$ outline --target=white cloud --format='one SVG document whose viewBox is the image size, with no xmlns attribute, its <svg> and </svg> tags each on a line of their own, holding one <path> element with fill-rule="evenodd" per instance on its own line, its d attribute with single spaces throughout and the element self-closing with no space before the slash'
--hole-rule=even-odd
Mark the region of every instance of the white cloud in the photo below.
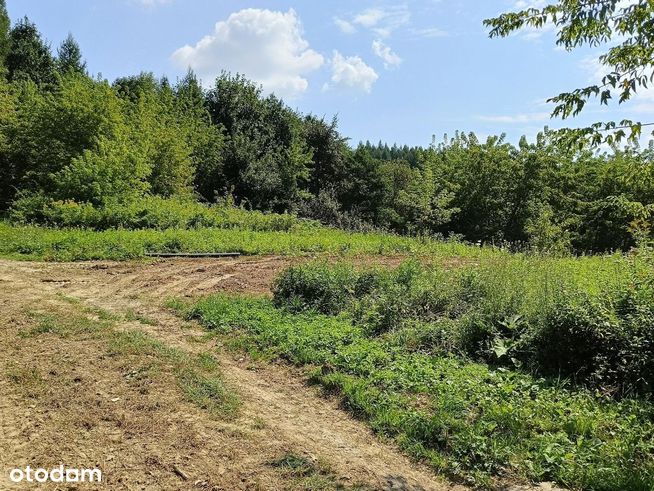
<svg viewBox="0 0 654 491">
<path fill-rule="evenodd" d="M 387 14 L 384 10 L 377 8 L 372 8 L 363 11 L 354 18 L 354 23 L 361 25 L 368 28 L 376 26 Z"/>
<path fill-rule="evenodd" d="M 354 16 L 351 23 L 372 30 L 378 36 L 383 37 L 387 37 L 395 30 L 409 23 L 411 15 L 407 5 L 397 5 L 397 6 L 386 8 L 370 8 L 365 10 Z"/>
<path fill-rule="evenodd" d="M 379 40 L 374 40 L 372 44 L 372 49 L 375 55 L 382 59 L 384 62 L 384 67 L 388 69 L 388 68 L 392 67 L 397 66 L 402 62 L 402 58 L 392 51 L 392 49 Z"/>
<path fill-rule="evenodd" d="M 550 112 L 538 112 L 536 113 L 527 113 L 511 115 L 478 116 L 477 119 L 487 122 L 509 124 L 520 124 L 546 121 L 550 119 Z"/>
<path fill-rule="evenodd" d="M 357 56 L 345 57 L 335 50 L 331 62 L 332 72 L 331 81 L 322 88 L 325 90 L 335 88 L 343 88 L 361 90 L 369 93 L 378 76 L 374 69 L 366 64 L 361 58 Z"/>
<path fill-rule="evenodd" d="M 261 9 L 244 9 L 230 15 L 227 20 L 218 22 L 212 33 L 204 37 L 193 46 L 187 45 L 176 50 L 172 55 L 173 62 L 181 68 L 192 68 L 206 83 L 210 83 L 223 70 L 240 73 L 262 85 L 267 92 L 275 92 L 278 96 L 294 97 L 300 95 L 308 89 L 308 81 L 305 75 L 321 67 L 324 62 L 323 56 L 309 48 L 309 43 L 304 39 L 301 23 L 295 11 L 291 9 L 286 13 Z"/>
<path fill-rule="evenodd" d="M 339 29 L 344 33 L 349 34 L 356 32 L 356 28 L 352 23 L 338 17 L 334 17 L 334 22 Z"/>
</svg>

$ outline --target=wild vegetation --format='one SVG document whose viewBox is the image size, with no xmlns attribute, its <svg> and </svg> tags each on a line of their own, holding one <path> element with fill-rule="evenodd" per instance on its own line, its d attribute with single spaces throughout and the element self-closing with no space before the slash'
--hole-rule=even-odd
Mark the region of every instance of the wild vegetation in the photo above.
<svg viewBox="0 0 654 491">
<path fill-rule="evenodd" d="M 70 35 L 54 53 L 28 18 L 11 25 L 0 0 L 0 256 L 58 261 L 141 258 L 148 252 L 240 252 L 244 254 L 329 255 L 331 259 L 290 267 L 275 282 L 272 298 L 216 295 L 198 301 L 186 311 L 232 347 L 264 360 L 284 360 L 305 368 L 310 380 L 342 398 L 346 407 L 416 457 L 442 472 L 480 486 L 519 481 L 554 481 L 568 487 L 596 490 L 654 489 L 654 257 L 654 144 L 641 149 L 637 142 L 643 122 L 604 123 L 562 134 L 544 129 L 535 140 L 511 144 L 501 135 L 485 139 L 460 132 L 424 147 L 349 142 L 334 121 L 298 112 L 239 74 L 224 73 L 210 85 L 203 85 L 191 71 L 175 82 L 146 73 L 107 80 L 89 75 L 78 44 Z M 558 43 L 569 49 L 619 36 L 625 42 L 609 50 L 603 60 L 614 70 L 599 84 L 559 95 L 555 115 L 576 115 L 594 95 L 606 104 L 616 90 L 624 102 L 641 85 L 652 58 L 651 0 L 620 8 L 615 0 L 562 1 L 557 4 L 487 20 L 492 36 L 505 36 L 523 26 L 538 28 L 551 21 L 560 28 Z M 230 399 L 201 358 L 179 379 L 191 401 L 208 406 Z M 176 364 L 191 362 L 161 345 L 126 333 L 115 339 Z M 301 477 L 324 478 L 328 473 L 291 454 L 274 464 Z M 352 265 L 350 256 L 411 255 L 397 269 Z M 71 331 L 46 318 L 30 336 Z M 616 145 L 631 130 L 631 144 Z M 601 153 L 591 144 L 608 143 Z"/>
<path fill-rule="evenodd" d="M 337 122 L 301 114 L 240 75 L 224 73 L 207 90 L 192 73 L 175 82 L 146 73 L 123 77 L 112 82 L 88 75 L 78 44 L 70 35 L 54 54 L 28 18 L 9 26 L 3 0 L 0 4 L 0 40 L 0 207 L 14 223 L 102 229 L 121 228 L 224 227 L 226 221 L 212 213 L 212 203 L 230 203 L 238 208 L 295 215 L 341 228 L 360 230 L 382 229 L 403 234 L 461 238 L 473 242 L 505 244 L 555 253 L 627 250 L 635 244 L 635 234 L 650 235 L 654 199 L 653 148 L 616 148 L 601 155 L 586 147 L 572 149 L 546 130 L 533 142 L 521 141 L 516 147 L 498 136 L 481 141 L 473 134 L 458 133 L 421 149 L 365 143 L 353 146 L 338 131 Z M 270 218 L 291 224 L 292 218 Z"/>
<path fill-rule="evenodd" d="M 253 230 L 245 224 L 251 221 L 258 223 L 246 212 L 244 221 L 232 228 L 201 228 L 188 230 L 173 228 L 162 230 L 151 229 L 129 230 L 122 229 L 98 231 L 83 229 L 61 229 L 30 225 L 16 226 L 0 222 L 0 256 L 16 259 L 59 261 L 72 261 L 102 259 L 122 260 L 141 258 L 147 253 L 158 252 L 191 253 L 239 252 L 246 255 L 273 254 L 294 256 L 320 254 L 352 256 L 357 255 L 429 255 L 432 259 L 479 258 L 502 253 L 498 250 L 467 245 L 454 241 L 447 242 L 424 238 L 416 238 L 380 233 L 351 232 L 302 224 L 285 231 L 265 228 L 261 222 L 256 225 L 260 228 Z"/>
<path fill-rule="evenodd" d="M 310 379 L 342 397 L 347 408 L 367 420 L 376 432 L 393 437 L 405 450 L 440 470 L 481 486 L 516 478 L 537 481 L 552 480 L 572 488 L 606 490 L 645 490 L 654 487 L 654 430 L 650 400 L 654 379 L 652 344 L 653 289 L 651 255 L 642 258 L 605 257 L 591 262 L 575 259 L 528 259 L 512 256 L 490 258 L 482 265 L 446 270 L 408 262 L 393 271 L 378 269 L 357 270 L 348 264 L 329 265 L 322 262 L 291 267 L 278 278 L 273 299 L 216 295 L 200 301 L 188 312 L 236 348 L 265 359 L 282 359 L 307 368 Z"/>
</svg>

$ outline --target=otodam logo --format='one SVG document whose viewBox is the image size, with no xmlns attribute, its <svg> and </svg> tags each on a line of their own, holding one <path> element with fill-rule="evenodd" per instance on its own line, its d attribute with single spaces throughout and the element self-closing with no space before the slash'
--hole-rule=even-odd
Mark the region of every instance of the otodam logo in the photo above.
<svg viewBox="0 0 654 491">
<path fill-rule="evenodd" d="M 96 468 L 90 469 L 86 469 L 68 468 L 63 465 L 50 469 L 40 468 L 34 469 L 29 465 L 24 468 L 15 468 L 10 471 L 9 476 L 10 480 L 15 483 L 28 482 L 44 483 L 48 482 L 63 483 L 78 483 L 82 482 L 93 483 L 102 483 L 102 474 L 101 470 Z"/>
</svg>

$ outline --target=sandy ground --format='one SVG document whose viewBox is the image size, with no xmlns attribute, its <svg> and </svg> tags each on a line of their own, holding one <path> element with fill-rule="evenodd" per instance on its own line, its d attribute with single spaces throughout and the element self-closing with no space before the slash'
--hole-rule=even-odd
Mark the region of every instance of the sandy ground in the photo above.
<svg viewBox="0 0 654 491">
<path fill-rule="evenodd" d="M 232 259 L 179 259 L 140 263 L 99 262 L 51 264 L 0 260 L 0 395 L 0 489 L 22 489 L 8 481 L 9 469 L 29 464 L 47 467 L 62 464 L 83 467 L 99 466 L 104 471 L 104 489 L 137 490 L 213 489 L 346 489 L 357 484 L 367 489 L 402 490 L 437 490 L 462 489 L 409 460 L 392 445 L 379 441 L 366 426 L 339 409 L 337 401 L 323 398 L 314 388 L 306 386 L 293 370 L 284 366 L 256 364 L 202 341 L 203 328 L 180 319 L 161 305 L 165 299 L 227 291 L 266 294 L 275 275 L 292 260 L 273 257 Z M 101 309 L 116 315 L 115 329 L 138 329 L 166 344 L 192 354 L 209 350 L 216 354 L 225 383 L 237 393 L 242 403 L 236 419 L 219 419 L 185 400 L 175 382 L 165 374 L 136 382 L 131 375 L 148 360 L 112 355 L 105 342 L 92 336 L 64 337 L 49 334 L 27 337 L 22 334 L 36 322 L 33 312 L 66 315 L 72 309 Z M 298 455 L 324 469 L 330 486 L 300 482 L 270 464 L 285 454 Z M 43 485 L 29 489 L 78 489 Z M 400 259 L 388 259 L 388 263 L 397 264 Z"/>
</svg>

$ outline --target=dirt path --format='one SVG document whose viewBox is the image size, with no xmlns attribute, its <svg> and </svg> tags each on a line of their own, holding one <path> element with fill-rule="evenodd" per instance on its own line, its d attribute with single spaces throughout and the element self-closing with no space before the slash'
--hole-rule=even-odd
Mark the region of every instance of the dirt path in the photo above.
<svg viewBox="0 0 654 491">
<path fill-rule="evenodd" d="M 96 460 L 104 459 L 108 469 L 120 474 L 122 481 L 109 489 L 192 489 L 190 482 L 182 483 L 170 470 L 176 459 L 200 477 L 194 485 L 218 489 L 292 489 L 291 483 L 283 480 L 266 463 L 282 452 L 301 455 L 310 461 L 325 463 L 341 485 L 359 483 L 375 489 L 409 489 L 440 490 L 462 488 L 450 485 L 427 469 L 411 462 L 393 447 L 376 439 L 364 424 L 353 419 L 337 407 L 336 401 L 325 400 L 286 367 L 252 365 L 246 360 L 216 349 L 224 381 L 237 392 L 243 403 L 237 421 L 219 424 L 197 409 L 175 399 L 172 388 L 164 384 L 157 390 L 150 388 L 146 395 L 133 392 L 92 339 L 82 347 L 67 343 L 39 345 L 35 339 L 29 349 L 2 356 L 25 360 L 26 352 L 42 365 L 69 357 L 68 366 L 85 373 L 74 377 L 92 381 L 95 391 L 78 401 L 78 408 L 96 407 L 96 419 L 114 419 L 111 403 L 104 409 L 102 394 L 110 394 L 112 399 L 132 401 L 123 410 L 121 418 L 140 421 L 142 431 L 134 431 L 130 445 L 122 451 L 130 471 L 107 464 L 106 455 L 115 453 L 111 432 L 114 426 L 97 430 L 92 448 Z M 50 301 L 55 309 L 67 301 L 105 310 L 120 316 L 119 329 L 138 328 L 166 344 L 190 353 L 199 353 L 213 348 L 200 340 L 204 331 L 194 323 L 184 322 L 160 305 L 165 298 L 198 295 L 222 290 L 256 293 L 268 293 L 274 275 L 290 263 L 286 258 L 265 257 L 252 259 L 220 260 L 170 260 L 151 263 L 89 263 L 55 264 L 0 261 L 0 297 L 5 344 L 1 350 L 12 350 L 11 336 L 16 334 L 25 320 L 19 313 L 36 304 L 44 309 Z M 36 423 L 30 412 L 30 397 L 13 392 L 3 377 L 0 407 L 0 467 L 25 459 L 30 449 L 30 426 Z M 136 455 L 144 448 L 153 448 L 151 461 L 160 463 L 156 475 L 130 481 L 149 461 Z M 47 440 L 56 440 L 56 435 L 45 433 L 40 438 L 41 457 L 46 458 Z M 83 413 L 70 414 L 55 410 L 53 418 L 81 417 Z M 155 406 L 153 414 L 136 408 Z M 55 370 L 59 368 L 42 366 L 40 371 Z M 70 453 L 81 445 L 66 446 Z M 24 408 L 28 416 L 16 411 L 16 407 Z M 186 438 L 174 437 L 178 432 Z"/>
</svg>

